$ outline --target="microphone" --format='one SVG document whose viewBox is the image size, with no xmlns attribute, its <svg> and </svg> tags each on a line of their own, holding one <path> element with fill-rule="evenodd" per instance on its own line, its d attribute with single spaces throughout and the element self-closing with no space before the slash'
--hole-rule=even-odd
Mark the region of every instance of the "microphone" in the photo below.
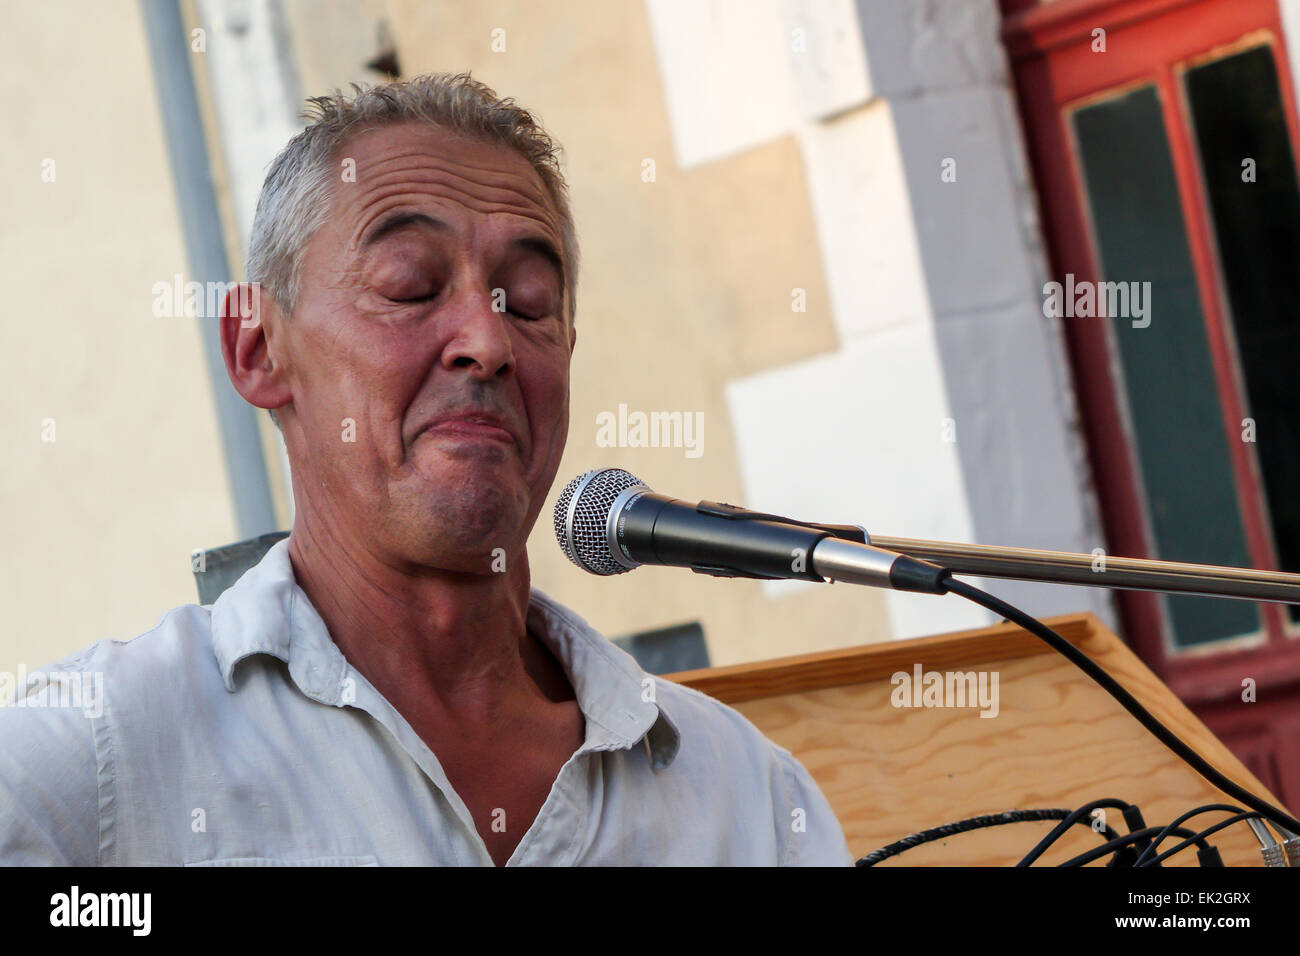
<svg viewBox="0 0 1300 956">
<path fill-rule="evenodd" d="M 868 545 L 862 527 L 804 522 L 708 500 L 692 504 L 653 492 L 643 481 L 623 469 L 609 468 L 589 471 L 569 482 L 557 500 L 552 519 L 557 540 L 568 559 L 587 572 L 604 576 L 624 573 L 643 565 L 684 567 L 701 574 L 770 580 L 797 579 L 823 583 L 827 580 L 935 594 L 946 594 L 949 572 L 938 565 Z"/>
</svg>

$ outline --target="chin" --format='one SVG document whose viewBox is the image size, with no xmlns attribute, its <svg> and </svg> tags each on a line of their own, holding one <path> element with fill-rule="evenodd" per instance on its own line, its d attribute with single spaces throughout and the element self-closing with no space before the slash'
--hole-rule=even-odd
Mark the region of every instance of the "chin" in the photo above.
<svg viewBox="0 0 1300 956">
<path fill-rule="evenodd" d="M 436 487 L 423 489 L 421 494 L 391 498 L 389 514 L 390 539 L 402 557 L 420 564 L 468 572 L 490 571 L 493 549 L 501 548 L 510 554 L 520 538 L 527 536 L 528 529 L 521 527 L 527 520 L 529 503 L 526 491 L 515 487 L 513 482 L 498 484 L 480 475 L 464 477 L 445 476 Z"/>
</svg>

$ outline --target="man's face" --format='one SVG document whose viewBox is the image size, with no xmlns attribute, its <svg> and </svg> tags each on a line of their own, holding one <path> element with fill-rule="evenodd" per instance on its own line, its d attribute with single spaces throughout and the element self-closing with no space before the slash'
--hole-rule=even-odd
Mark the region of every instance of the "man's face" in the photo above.
<svg viewBox="0 0 1300 956">
<path fill-rule="evenodd" d="M 423 124 L 402 124 L 359 133 L 344 143 L 335 161 L 355 160 L 355 182 L 336 181 L 329 220 L 309 241 L 301 261 L 300 290 L 293 317 L 280 323 L 273 352 L 292 394 L 292 407 L 280 410 L 300 495 L 394 566 L 417 565 L 469 572 L 489 572 L 496 547 L 513 555 L 526 539 L 553 481 L 567 436 L 569 365 L 575 336 L 567 320 L 560 221 L 538 175 L 524 158 L 504 147 L 467 141 Z M 452 416 L 470 416 L 470 421 L 441 421 Z M 495 420 L 499 428 L 472 419 Z"/>
</svg>

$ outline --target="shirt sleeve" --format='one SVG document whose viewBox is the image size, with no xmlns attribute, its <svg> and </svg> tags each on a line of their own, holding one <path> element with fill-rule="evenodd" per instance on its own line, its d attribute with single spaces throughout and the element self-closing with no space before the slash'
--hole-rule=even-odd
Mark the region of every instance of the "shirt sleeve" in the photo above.
<svg viewBox="0 0 1300 956">
<path fill-rule="evenodd" d="M 783 848 L 782 866 L 853 866 L 855 861 L 846 841 L 842 827 L 825 796 L 806 769 L 788 751 L 780 750 L 787 793 L 787 814 L 776 822 Z"/>
<path fill-rule="evenodd" d="M 88 716 L 79 708 L 28 706 L 12 703 L 0 707 L 0 866 L 58 865 L 93 866 L 99 863 L 99 766 L 96 749 L 96 726 L 105 718 Z"/>
</svg>

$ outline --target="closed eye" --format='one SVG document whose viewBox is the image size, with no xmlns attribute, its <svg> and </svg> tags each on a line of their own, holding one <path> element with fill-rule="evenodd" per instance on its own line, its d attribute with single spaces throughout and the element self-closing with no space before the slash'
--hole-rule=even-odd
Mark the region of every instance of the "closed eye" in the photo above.
<svg viewBox="0 0 1300 956">
<path fill-rule="evenodd" d="M 437 291 L 432 291 L 424 295 L 407 298 L 397 298 L 390 296 L 384 296 L 390 301 L 396 303 L 401 303 L 405 304 L 423 302 L 429 301 L 437 297 Z"/>
</svg>

